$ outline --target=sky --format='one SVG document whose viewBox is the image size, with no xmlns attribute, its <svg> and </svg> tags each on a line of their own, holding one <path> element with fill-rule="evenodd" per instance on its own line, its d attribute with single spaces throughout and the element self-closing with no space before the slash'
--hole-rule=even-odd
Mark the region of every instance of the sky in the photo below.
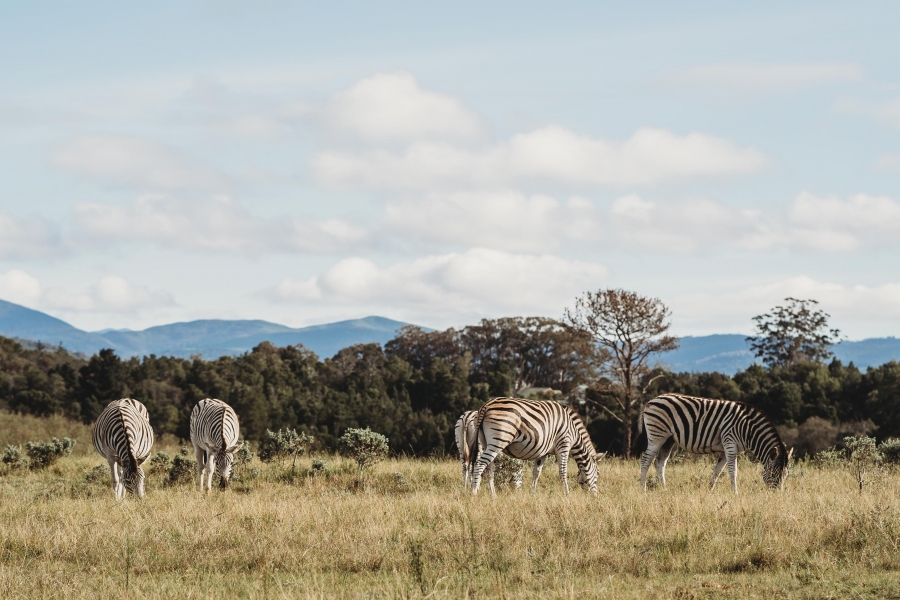
<svg viewBox="0 0 900 600">
<path fill-rule="evenodd" d="M 280 1 L 34 2 L 6 0 L 0 11 L 0 298 L 49 313 L 86 330 L 144 327 L 194 319 L 263 319 L 296 327 L 375 314 L 435 328 L 469 325 L 483 318 L 531 314 L 559 318 L 583 292 L 619 287 L 661 299 L 671 310 L 676 335 L 753 332 L 753 318 L 791 297 L 815 299 L 847 339 L 900 335 L 900 56 L 895 47 L 900 4 L 873 2 L 718 3 L 345 2 L 301 3 Z"/>
</svg>

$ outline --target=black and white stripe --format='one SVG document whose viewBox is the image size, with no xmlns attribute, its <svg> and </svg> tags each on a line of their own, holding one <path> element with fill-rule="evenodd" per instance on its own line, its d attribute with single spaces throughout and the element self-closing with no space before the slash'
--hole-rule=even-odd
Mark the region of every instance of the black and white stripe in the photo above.
<svg viewBox="0 0 900 600">
<path fill-rule="evenodd" d="M 220 400 L 207 398 L 199 402 L 192 411 L 190 421 L 190 437 L 194 448 L 199 478 L 200 490 L 204 488 L 204 477 L 209 476 L 205 488 L 210 491 L 214 469 L 220 479 L 220 487 L 226 487 L 231 474 L 235 451 L 239 448 L 239 423 L 235 412 L 230 406 Z"/>
<path fill-rule="evenodd" d="M 141 465 L 149 459 L 154 440 L 154 436 L 146 408 L 141 402 L 127 397 L 116 401 L 110 402 L 98 418 L 93 428 L 92 439 L 94 447 L 98 453 L 105 457 L 110 466 L 113 490 L 117 500 L 124 498 L 127 490 L 139 497 L 144 497 L 144 473 Z M 122 471 L 120 479 L 119 467 Z"/>
<path fill-rule="evenodd" d="M 641 486 L 646 489 L 646 473 L 655 456 L 659 482 L 665 486 L 665 465 L 675 445 L 693 453 L 716 454 L 719 459 L 713 470 L 710 485 L 711 489 L 723 469 L 727 464 L 733 492 L 737 494 L 737 455 L 748 450 L 764 465 L 763 480 L 770 488 L 781 488 L 787 475 L 787 466 L 792 452 L 788 452 L 775 427 L 762 411 L 744 403 L 722 400 L 700 398 L 677 394 L 663 394 L 646 403 L 641 419 L 647 435 L 648 445 L 641 462 Z"/>
<path fill-rule="evenodd" d="M 532 483 L 534 489 L 543 466 L 544 458 L 552 452 L 556 455 L 562 487 L 568 494 L 567 465 L 570 454 L 579 466 L 578 484 L 596 494 L 598 473 L 596 462 L 598 457 L 582 421 L 574 410 L 557 402 L 531 400 L 516 398 L 494 398 L 480 409 L 476 422 L 477 441 L 484 449 L 479 456 L 476 444 L 472 444 L 470 459 L 474 464 L 472 472 L 472 491 L 477 494 L 483 472 L 487 472 L 490 489 L 494 493 L 492 470 L 487 470 L 500 452 L 524 460 L 535 460 Z"/>
<path fill-rule="evenodd" d="M 471 467 L 471 459 L 470 454 L 474 442 L 477 442 L 475 429 L 478 410 L 471 410 L 463 413 L 458 420 L 455 426 L 455 438 L 462 466 L 463 486 L 467 487 L 470 481 Z M 512 475 L 513 479 L 512 484 L 513 488 L 517 489 L 521 487 L 523 479 L 523 467 L 519 467 Z M 493 475 L 493 463 L 489 467 L 491 478 Z M 479 443 L 476 451 L 480 452 L 482 448 Z"/>
</svg>

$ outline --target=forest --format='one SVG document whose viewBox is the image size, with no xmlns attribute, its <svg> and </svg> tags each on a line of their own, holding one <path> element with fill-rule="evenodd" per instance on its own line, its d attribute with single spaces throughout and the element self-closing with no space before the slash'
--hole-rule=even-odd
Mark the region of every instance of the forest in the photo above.
<svg viewBox="0 0 900 600">
<path fill-rule="evenodd" d="M 124 360 L 108 349 L 87 358 L 65 350 L 0 338 L 0 409 L 39 416 L 58 414 L 90 424 L 111 399 L 131 396 L 146 404 L 154 431 L 187 439 L 190 411 L 196 402 L 207 397 L 220 398 L 234 407 L 240 417 L 243 437 L 257 441 L 269 430 L 291 428 L 312 435 L 322 450 L 334 450 L 344 429 L 364 426 L 388 436 L 393 453 L 417 457 L 453 452 L 453 425 L 462 411 L 478 407 L 492 396 L 524 394 L 567 402 L 582 414 L 598 450 L 622 453 L 640 440 L 623 444 L 624 435 L 636 434 L 635 419 L 625 420 L 622 382 L 610 367 L 610 352 L 573 324 L 540 317 L 489 319 L 459 330 L 429 331 L 409 326 L 383 347 L 368 343 L 345 348 L 332 357 L 321 358 L 301 346 L 276 347 L 265 342 L 243 355 L 212 360 L 149 356 Z M 718 373 L 675 373 L 641 363 L 634 369 L 632 387 L 637 405 L 664 391 L 741 401 L 761 408 L 779 428 L 786 442 L 802 454 L 811 454 L 835 445 L 845 435 L 871 434 L 881 439 L 900 435 L 900 363 L 894 361 L 865 371 L 828 359 L 827 336 L 818 340 L 817 351 L 800 352 L 794 361 L 781 358 L 770 348 L 759 351 L 763 361 L 731 376 Z"/>
</svg>

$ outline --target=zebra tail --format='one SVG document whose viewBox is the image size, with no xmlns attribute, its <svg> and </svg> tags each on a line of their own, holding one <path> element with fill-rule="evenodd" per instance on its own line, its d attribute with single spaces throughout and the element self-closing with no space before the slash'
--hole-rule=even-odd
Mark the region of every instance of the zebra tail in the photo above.
<svg viewBox="0 0 900 600">
<path fill-rule="evenodd" d="M 637 430 L 638 428 L 637 435 L 632 442 L 631 451 L 631 455 L 637 454 L 637 450 L 640 449 L 642 454 L 646 449 L 647 441 L 646 443 L 647 437 L 644 425 L 644 411 L 643 407 L 638 417 Z M 641 443 L 642 439 L 645 443 Z"/>
<path fill-rule="evenodd" d="M 474 435 L 472 440 L 468 441 L 469 449 L 469 469 L 470 477 L 473 472 L 479 456 L 478 447 L 478 441 L 483 419 L 484 412 L 482 408 L 476 416 L 475 421 Z"/>
</svg>

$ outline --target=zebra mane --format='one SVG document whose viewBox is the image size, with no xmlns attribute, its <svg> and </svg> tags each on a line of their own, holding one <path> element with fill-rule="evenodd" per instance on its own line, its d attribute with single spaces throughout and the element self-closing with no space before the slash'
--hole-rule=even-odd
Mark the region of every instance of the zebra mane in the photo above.
<svg viewBox="0 0 900 600">
<path fill-rule="evenodd" d="M 767 440 L 762 443 L 767 447 L 774 445 L 777 454 L 776 458 L 782 466 L 787 464 L 787 449 L 775 425 L 766 413 L 757 407 L 744 402 L 736 401 L 732 401 L 747 413 L 761 417 L 763 423 L 770 431 L 775 440 Z M 764 460 L 764 458 L 757 456 L 755 460 Z"/>
<path fill-rule="evenodd" d="M 128 449 L 128 457 L 129 461 L 128 470 L 132 472 L 137 472 L 138 466 L 138 462 L 134 453 L 133 442 L 133 433 L 130 429 L 122 411 L 121 404 L 117 404 L 116 407 L 124 432 L 125 431 Z M 125 457 L 120 457 L 121 459 Z"/>
</svg>

